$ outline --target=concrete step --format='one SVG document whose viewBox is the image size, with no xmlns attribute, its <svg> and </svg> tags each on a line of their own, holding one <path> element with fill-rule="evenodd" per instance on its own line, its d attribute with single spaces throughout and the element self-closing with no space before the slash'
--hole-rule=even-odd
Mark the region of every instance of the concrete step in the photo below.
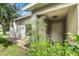
<svg viewBox="0 0 79 59">
<path fill-rule="evenodd" d="M 18 46 L 24 49 L 26 49 L 28 48 L 23 45 L 18 43 L 17 44 Z"/>
<path fill-rule="evenodd" d="M 26 44 L 26 41 L 22 40 L 18 40 L 15 42 L 22 44 Z"/>
<path fill-rule="evenodd" d="M 13 39 L 9 38 L 9 41 L 13 42 L 13 43 L 18 45 L 18 46 L 22 48 L 27 49 L 27 48 L 29 45 L 29 44 L 28 40 L 22 39 Z"/>
<path fill-rule="evenodd" d="M 25 49 L 27 49 L 27 45 L 29 44 L 27 41 L 23 40 L 17 40 L 16 43 L 19 47 L 21 47 Z"/>
</svg>

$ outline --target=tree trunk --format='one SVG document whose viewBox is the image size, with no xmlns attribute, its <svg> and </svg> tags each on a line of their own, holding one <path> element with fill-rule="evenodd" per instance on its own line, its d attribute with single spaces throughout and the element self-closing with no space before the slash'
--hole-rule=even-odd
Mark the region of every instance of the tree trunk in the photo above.
<svg viewBox="0 0 79 59">
<path fill-rule="evenodd" d="M 3 32 L 3 34 L 6 34 L 5 26 L 6 25 L 2 24 Z"/>
</svg>

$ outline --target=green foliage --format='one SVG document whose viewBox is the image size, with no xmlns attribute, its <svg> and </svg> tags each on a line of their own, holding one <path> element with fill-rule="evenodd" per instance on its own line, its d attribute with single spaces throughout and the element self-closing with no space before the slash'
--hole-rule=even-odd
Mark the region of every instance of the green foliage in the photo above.
<svg viewBox="0 0 79 59">
<path fill-rule="evenodd" d="M 64 42 L 65 49 L 66 53 L 65 55 L 67 55 L 78 56 L 79 54 L 78 55 L 79 49 L 78 47 L 77 47 L 79 43 L 79 35 L 71 33 L 66 33 L 69 34 L 68 37 Z M 71 42 L 68 42 L 69 41 Z"/>
<path fill-rule="evenodd" d="M 31 42 L 30 48 L 26 51 L 26 55 L 35 56 L 78 56 L 79 55 L 78 51 L 79 53 L 79 49 L 73 46 L 67 45 L 68 46 L 63 46 L 62 44 L 57 42 L 49 44 L 48 42 L 33 42 L 32 44 Z"/>
<path fill-rule="evenodd" d="M 43 18 L 45 17 L 39 17 L 36 21 L 36 34 L 35 32 L 36 36 L 36 41 L 45 41 L 46 39 L 46 33 L 45 33 L 47 25 L 44 20 Z"/>
<path fill-rule="evenodd" d="M 56 43 L 50 45 L 49 49 L 48 47 L 49 55 L 50 56 L 64 56 L 65 54 L 65 52 L 63 46 L 59 43 L 56 42 Z"/>
<path fill-rule="evenodd" d="M 69 46 L 64 47 L 65 52 L 65 56 L 78 56 L 79 55 L 78 52 L 77 53 L 75 49 L 77 49 L 76 47 L 72 46 L 69 45 Z M 79 49 L 78 49 L 78 50 L 79 50 Z"/>
<path fill-rule="evenodd" d="M 39 17 L 38 19 L 30 21 L 28 19 L 26 22 L 26 36 L 30 36 L 31 40 L 30 38 L 30 41 L 35 41 L 33 42 L 38 41 L 46 41 L 43 39 L 46 39 L 46 34 L 45 36 L 46 32 L 45 34 L 46 28 L 46 24 L 43 19 L 45 17 Z"/>
<path fill-rule="evenodd" d="M 32 28 L 31 30 L 31 24 L 26 24 L 26 36 L 31 36 L 31 32 Z"/>
<path fill-rule="evenodd" d="M 7 3 L 3 4 L 5 3 L 1 3 L 0 6 L 0 22 L 2 25 L 3 30 L 3 34 L 6 34 L 6 30 L 9 30 L 11 20 L 12 21 L 15 17 L 16 19 L 16 10 L 15 6 Z"/>
<path fill-rule="evenodd" d="M 3 4 L 5 3 L 1 3 L 0 6 L 0 19 L 3 20 L 4 20 L 4 22 L 11 20 L 13 20 L 11 19 L 16 17 L 16 10 L 15 6 L 7 3 Z"/>
<path fill-rule="evenodd" d="M 79 42 L 79 35 L 75 34 L 73 34 L 72 37 L 78 44 Z"/>
<path fill-rule="evenodd" d="M 70 36 L 71 39 L 79 43 L 79 35 L 71 33 Z"/>
<path fill-rule="evenodd" d="M 79 35 L 71 33 L 67 33 L 69 34 L 68 38 L 64 41 L 64 45 L 66 46 L 69 45 L 76 46 L 77 47 L 79 43 Z M 69 43 L 69 41 L 70 41 L 70 42 Z M 71 43 L 72 43 L 72 44 L 71 45 Z"/>
<path fill-rule="evenodd" d="M 34 55 L 32 56 L 37 55 L 39 56 L 44 55 L 44 56 L 47 55 L 47 51 L 48 43 L 46 42 L 33 42 L 32 44 L 31 42 L 30 49 L 28 49 L 26 55 Z"/>
</svg>

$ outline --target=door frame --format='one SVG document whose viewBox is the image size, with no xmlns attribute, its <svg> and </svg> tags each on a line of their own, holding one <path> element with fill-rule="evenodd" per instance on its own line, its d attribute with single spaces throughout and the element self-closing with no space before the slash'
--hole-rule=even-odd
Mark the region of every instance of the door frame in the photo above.
<svg viewBox="0 0 79 59">
<path fill-rule="evenodd" d="M 48 19 L 45 19 L 45 23 L 46 22 L 48 26 L 47 27 L 46 33 L 49 38 L 50 41 L 52 41 L 51 37 L 51 33 L 52 23 L 62 23 L 62 44 L 66 38 L 66 35 L 64 35 L 66 31 L 66 18 L 63 19 L 59 20 L 61 19 L 56 20 L 52 20 L 52 21 Z M 49 33 L 49 37 L 48 35 Z"/>
</svg>

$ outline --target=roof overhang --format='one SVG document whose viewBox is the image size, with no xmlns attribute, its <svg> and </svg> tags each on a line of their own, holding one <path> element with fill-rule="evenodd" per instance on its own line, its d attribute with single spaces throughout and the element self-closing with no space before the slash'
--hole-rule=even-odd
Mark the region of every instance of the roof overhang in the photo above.
<svg viewBox="0 0 79 59">
<path fill-rule="evenodd" d="M 53 11 L 57 10 L 68 7 L 75 5 L 77 4 L 75 3 L 66 3 L 68 4 L 59 5 L 53 8 L 46 9 L 40 12 L 40 11 L 35 14 L 37 15 L 42 15 L 50 12 Z M 49 3 L 42 3 L 44 4 L 36 3 L 32 3 L 34 4 L 29 4 L 24 7 L 23 10 L 34 10 L 36 7 L 37 5 L 38 7 L 39 8 L 44 6 L 48 4 Z M 20 20 L 24 18 L 26 18 L 32 15 L 30 14 L 24 16 L 14 19 L 15 20 Z M 39 6 L 40 4 L 40 7 Z"/>
<path fill-rule="evenodd" d="M 25 10 L 37 4 L 38 3 L 32 3 L 27 5 L 21 10 Z"/>
<path fill-rule="evenodd" d="M 21 20 L 25 18 L 27 18 L 31 16 L 31 14 L 27 14 L 27 15 L 19 17 L 13 20 L 17 21 L 20 20 Z"/>
<path fill-rule="evenodd" d="M 52 4 L 55 6 L 55 5 L 57 5 L 59 6 L 57 6 L 50 9 L 54 10 L 65 7 L 71 6 L 77 4 L 75 3 L 61 3 L 63 4 L 59 3 L 61 4 L 56 3 L 58 4 L 55 3 L 56 4 L 54 5 L 54 4 L 54 3 L 53 3 L 32 3 L 27 5 L 21 10 L 28 10 L 32 11 L 36 9 L 38 9 L 45 6 L 49 4 Z M 43 14 L 45 12 L 44 10 Z M 42 13 L 41 11 L 40 13 Z"/>
<path fill-rule="evenodd" d="M 53 8 L 46 9 L 40 12 L 40 11 L 34 14 L 38 15 L 42 15 L 50 12 L 53 11 L 61 9 L 68 7 L 70 7 L 76 5 L 76 3 L 69 3 L 67 4 L 59 5 Z"/>
<path fill-rule="evenodd" d="M 21 10 L 28 10 L 32 11 L 33 10 L 44 6 L 50 3 L 32 3 L 27 5 Z"/>
</svg>

